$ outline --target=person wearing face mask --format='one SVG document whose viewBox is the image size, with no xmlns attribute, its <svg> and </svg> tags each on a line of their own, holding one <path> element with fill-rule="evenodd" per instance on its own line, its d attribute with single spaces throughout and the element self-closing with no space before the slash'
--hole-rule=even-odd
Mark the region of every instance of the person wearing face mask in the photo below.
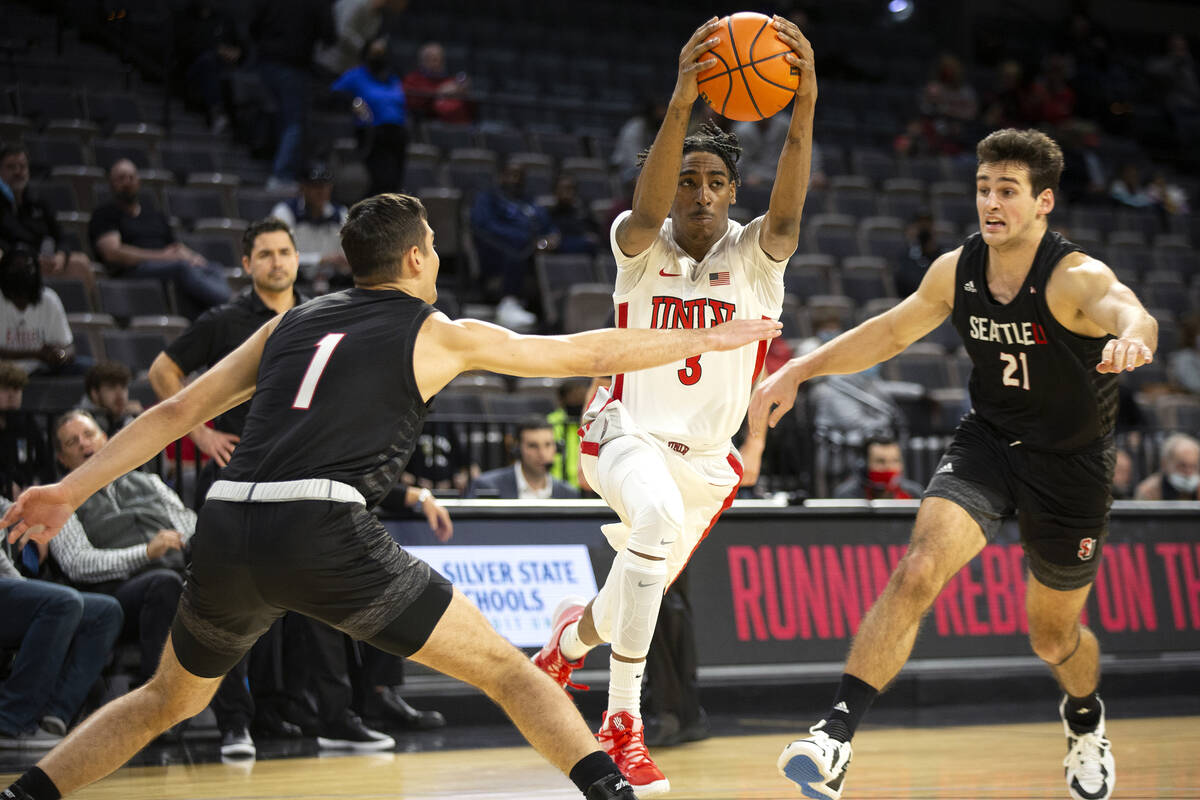
<svg viewBox="0 0 1200 800">
<path fill-rule="evenodd" d="M 28 374 L 80 374 L 91 366 L 91 359 L 77 358 L 73 344 L 73 338 L 62 303 L 54 291 L 43 286 L 42 275 L 32 254 L 22 246 L 5 252 L 0 261 L 0 349 L 0 358 L 12 361 Z"/>
<path fill-rule="evenodd" d="M 332 85 L 332 90 L 351 97 L 351 105 L 360 134 L 366 145 L 365 163 L 371 179 L 370 194 L 401 191 L 407 143 L 405 91 L 400 78 L 392 68 L 389 59 L 387 38 L 378 37 L 371 40 L 362 48 L 362 64 L 343 73 Z"/>
<path fill-rule="evenodd" d="M 1200 441 L 1186 434 L 1176 433 L 1168 437 L 1162 445 L 1160 471 L 1150 475 L 1139 484 L 1135 492 L 1135 500 L 1200 500 Z"/>
<path fill-rule="evenodd" d="M 899 443 L 893 438 L 886 436 L 876 436 L 867 440 L 863 447 L 864 461 L 862 469 L 858 474 L 852 475 L 836 487 L 833 497 L 841 499 L 863 498 L 868 500 L 883 499 L 919 499 L 924 489 L 920 484 L 904 477 L 903 455 Z"/>
<path fill-rule="evenodd" d="M 504 499 L 572 499 L 580 497 L 577 489 L 553 477 L 549 471 L 554 462 L 557 448 L 553 428 L 543 417 L 531 417 L 520 424 L 516 432 L 518 459 L 511 467 L 503 467 L 483 473 L 473 482 L 468 492 L 468 497 L 496 497 Z"/>
</svg>

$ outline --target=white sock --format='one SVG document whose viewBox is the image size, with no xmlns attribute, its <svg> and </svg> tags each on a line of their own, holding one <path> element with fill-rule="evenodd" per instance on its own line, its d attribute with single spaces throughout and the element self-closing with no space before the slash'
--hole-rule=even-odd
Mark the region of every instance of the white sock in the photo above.
<svg viewBox="0 0 1200 800">
<path fill-rule="evenodd" d="M 579 634 L 579 622 L 577 621 L 565 627 L 560 637 L 559 646 L 560 651 L 565 658 L 570 661 L 577 661 L 588 653 L 594 647 L 583 642 Z"/>
<path fill-rule="evenodd" d="M 610 715 L 620 711 L 626 711 L 636 716 L 640 716 L 640 702 L 642 678 L 645 667 L 645 660 L 631 663 L 610 658 L 610 677 L 608 701 L 608 711 Z"/>
</svg>

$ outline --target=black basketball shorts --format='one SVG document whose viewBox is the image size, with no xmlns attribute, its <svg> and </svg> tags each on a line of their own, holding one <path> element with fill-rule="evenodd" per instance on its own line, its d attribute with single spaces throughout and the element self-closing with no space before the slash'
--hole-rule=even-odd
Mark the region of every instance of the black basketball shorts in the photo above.
<svg viewBox="0 0 1200 800">
<path fill-rule="evenodd" d="M 1087 452 L 1063 454 L 1031 450 L 1019 443 L 1015 445 L 972 413 L 962 419 L 923 496 L 945 498 L 963 507 L 980 526 L 989 541 L 994 539 L 1003 519 L 1016 513 L 1023 547 L 1031 571 L 1038 581 L 1053 589 L 1067 591 L 1083 587 L 1094 581 L 1100 563 L 1102 547 L 1107 531 L 1115 448 L 1110 439 Z"/>
<path fill-rule="evenodd" d="M 289 610 L 309 616 L 395 655 L 408 656 L 422 647 L 450 603 L 453 588 L 442 575 L 398 546 L 377 518 L 360 504 L 319 500 L 276 502 L 237 502 L 210 500 L 202 508 L 191 544 L 192 562 L 171 634 L 175 652 L 184 669 L 203 677 L 217 677 L 229 671 L 280 615 Z"/>
</svg>

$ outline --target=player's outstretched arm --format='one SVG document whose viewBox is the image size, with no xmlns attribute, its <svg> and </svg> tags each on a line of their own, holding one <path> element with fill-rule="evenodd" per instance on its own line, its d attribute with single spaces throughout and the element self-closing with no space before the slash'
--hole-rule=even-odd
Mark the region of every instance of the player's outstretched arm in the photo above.
<svg viewBox="0 0 1200 800">
<path fill-rule="evenodd" d="M 235 350 L 182 391 L 146 411 L 118 433 L 101 449 L 58 483 L 26 490 L 0 521 L 0 527 L 10 526 L 10 542 L 27 533 L 37 540 L 47 541 L 55 535 L 72 512 L 93 493 L 123 474 L 143 464 L 164 448 L 203 421 L 216 416 L 250 398 L 255 390 L 259 363 L 266 340 L 278 322 L 278 317 L 267 323 Z"/>
<path fill-rule="evenodd" d="M 824 375 L 856 373 L 891 358 L 934 329 L 950 314 L 953 302 L 953 285 L 959 249 L 939 257 L 929 268 L 918 290 L 896 306 L 842 334 L 808 354 L 794 358 L 759 384 L 752 397 L 748 413 L 751 433 L 761 435 L 768 424 L 773 428 L 793 404 L 799 385 L 806 380 Z"/>
<path fill-rule="evenodd" d="M 703 56 L 720 41 L 714 34 L 718 26 L 718 18 L 714 16 L 695 31 L 680 53 L 677 80 L 666 114 L 640 173 L 635 188 L 631 215 L 623 221 L 617 231 L 617 244 L 627 256 L 634 256 L 643 252 L 652 244 L 669 212 L 676 193 L 682 160 L 682 148 L 693 106 L 698 96 L 697 74 L 715 64 L 717 59 Z"/>
<path fill-rule="evenodd" d="M 788 19 L 776 15 L 772 24 L 778 38 L 793 50 L 784 57 L 800 75 L 786 139 L 778 163 L 766 218 L 760 234 L 760 246 L 774 260 L 781 261 L 790 257 L 798 243 L 801 218 L 810 179 L 813 121 L 817 91 L 814 56 L 811 45 L 797 26 Z"/>
<path fill-rule="evenodd" d="M 777 338 L 782 326 L 775 320 L 734 320 L 711 328 L 666 330 L 638 329 L 609 329 L 583 332 L 565 336 L 535 336 L 521 335 L 489 323 L 469 319 L 452 321 L 440 313 L 431 316 L 422 326 L 414 352 L 414 370 L 422 398 L 428 400 L 461 372 L 473 370 L 485 370 L 514 376 L 535 377 L 599 376 L 645 369 L 685 359 L 702 352 L 734 349 L 759 340 Z"/>
<path fill-rule="evenodd" d="M 1158 323 L 1145 309 L 1133 291 L 1119 281 L 1111 270 L 1100 261 L 1079 255 L 1077 263 L 1070 266 L 1063 273 L 1065 285 L 1075 299 L 1080 313 L 1089 321 L 1115 337 L 1106 344 L 1096 370 L 1101 373 L 1118 373 L 1131 370 L 1152 362 L 1158 339 Z"/>
</svg>

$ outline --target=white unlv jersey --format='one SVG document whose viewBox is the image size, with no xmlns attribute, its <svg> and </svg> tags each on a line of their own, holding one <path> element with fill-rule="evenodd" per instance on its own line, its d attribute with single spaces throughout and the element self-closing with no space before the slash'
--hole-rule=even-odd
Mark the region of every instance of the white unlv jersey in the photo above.
<svg viewBox="0 0 1200 800">
<path fill-rule="evenodd" d="M 632 213 L 628 210 L 617 218 L 610 233 L 610 243 L 619 268 L 614 295 L 617 327 L 639 328 L 678 328 L 709 327 L 731 319 L 780 318 L 784 293 L 783 278 L 786 261 L 775 262 L 761 248 L 758 237 L 765 217 L 759 217 L 744 226 L 730 219 L 727 230 L 699 263 L 685 253 L 674 240 L 672 219 L 665 220 L 654 243 L 637 257 L 625 257 L 616 241 L 616 228 Z M 764 340 L 733 351 L 711 352 L 669 365 L 615 376 L 612 390 L 642 429 L 660 438 L 703 449 L 724 446 L 741 425 L 749 403 L 753 379 L 763 366 L 767 344 Z"/>
</svg>

